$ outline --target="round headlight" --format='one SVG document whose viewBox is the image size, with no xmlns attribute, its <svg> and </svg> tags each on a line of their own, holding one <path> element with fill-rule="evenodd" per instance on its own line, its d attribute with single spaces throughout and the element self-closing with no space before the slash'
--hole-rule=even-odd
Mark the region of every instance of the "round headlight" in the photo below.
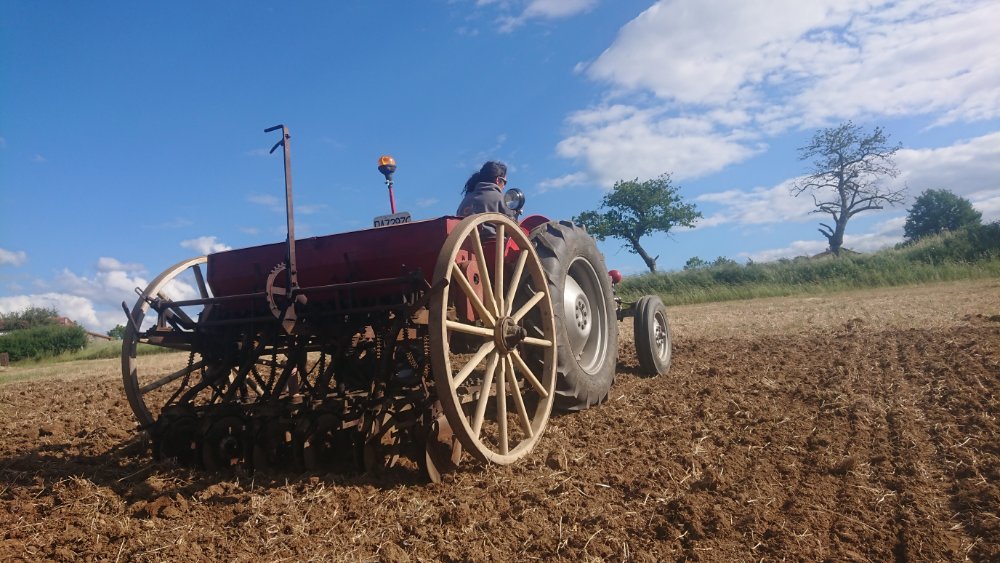
<svg viewBox="0 0 1000 563">
<path fill-rule="evenodd" d="M 505 191 L 504 196 L 504 202 L 508 208 L 514 211 L 518 211 L 524 206 L 525 198 L 523 191 L 517 188 L 510 188 Z"/>
</svg>

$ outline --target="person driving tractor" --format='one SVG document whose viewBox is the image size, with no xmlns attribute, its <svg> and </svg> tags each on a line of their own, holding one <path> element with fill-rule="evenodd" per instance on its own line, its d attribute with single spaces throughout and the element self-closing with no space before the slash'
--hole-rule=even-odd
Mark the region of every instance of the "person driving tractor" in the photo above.
<svg viewBox="0 0 1000 563">
<path fill-rule="evenodd" d="M 467 216 L 479 213 L 496 212 L 504 214 L 512 218 L 516 218 L 515 212 L 510 209 L 504 201 L 503 190 L 507 183 L 507 167 L 504 163 L 497 161 L 486 161 L 479 171 L 473 173 L 466 182 L 462 191 L 464 196 L 456 212 L 457 216 Z"/>
</svg>

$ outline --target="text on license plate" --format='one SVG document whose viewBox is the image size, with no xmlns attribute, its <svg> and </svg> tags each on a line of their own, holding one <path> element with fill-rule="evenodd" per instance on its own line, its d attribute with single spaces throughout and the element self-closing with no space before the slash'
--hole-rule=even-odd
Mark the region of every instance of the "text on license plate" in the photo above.
<svg viewBox="0 0 1000 563">
<path fill-rule="evenodd" d="M 373 226 L 376 227 L 381 227 L 406 223 L 411 222 L 411 216 L 407 211 L 393 214 L 374 217 Z"/>
</svg>

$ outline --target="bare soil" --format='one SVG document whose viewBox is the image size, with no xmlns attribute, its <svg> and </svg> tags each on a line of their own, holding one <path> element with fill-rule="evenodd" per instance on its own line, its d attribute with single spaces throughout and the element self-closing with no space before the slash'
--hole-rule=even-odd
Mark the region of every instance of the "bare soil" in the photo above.
<svg viewBox="0 0 1000 563">
<path fill-rule="evenodd" d="M 989 280 L 796 299 L 771 299 L 670 309 L 675 351 L 670 375 L 651 379 L 638 376 L 629 326 L 624 324 L 617 381 L 607 403 L 585 412 L 554 417 L 538 448 L 524 461 L 508 467 L 467 464 L 434 486 L 412 471 L 379 476 L 342 474 L 257 476 L 201 472 L 156 462 L 132 437 L 134 426 L 114 360 L 63 364 L 36 378 L 26 367 L 0 371 L 0 560 L 387 560 L 619 560 L 1000 561 L 1000 281 Z"/>
</svg>

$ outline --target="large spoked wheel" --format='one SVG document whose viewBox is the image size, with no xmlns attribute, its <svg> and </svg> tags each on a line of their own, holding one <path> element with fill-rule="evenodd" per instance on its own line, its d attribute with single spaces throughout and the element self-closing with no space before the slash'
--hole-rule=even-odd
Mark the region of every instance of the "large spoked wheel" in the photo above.
<svg viewBox="0 0 1000 563">
<path fill-rule="evenodd" d="M 206 368 L 206 359 L 192 355 L 194 326 L 203 307 L 191 307 L 161 315 L 151 309 L 150 300 L 161 299 L 175 300 L 205 298 L 210 297 L 202 269 L 208 258 L 201 256 L 180 262 L 164 271 L 147 286 L 131 311 L 131 321 L 127 326 L 123 337 L 122 358 L 123 381 L 127 398 L 139 424 L 145 428 L 152 424 L 162 405 L 170 402 L 191 379 L 192 374 Z M 139 344 L 150 344 L 187 352 L 189 354 L 157 354 L 140 358 L 137 353 Z M 154 332 L 147 329 L 157 327 Z"/>
<path fill-rule="evenodd" d="M 507 217 L 492 213 L 469 216 L 457 225 L 445 242 L 436 265 L 432 287 L 444 287 L 433 296 L 430 307 L 431 359 L 437 393 L 451 430 L 462 446 L 478 459 L 504 465 L 512 463 L 526 455 L 535 445 L 546 427 L 553 403 L 556 380 L 555 364 L 556 340 L 553 309 L 544 273 L 535 250 L 521 228 Z M 453 350 L 452 339 L 463 342 Z"/>
<path fill-rule="evenodd" d="M 595 240 L 583 228 L 568 221 L 551 221 L 532 229 L 531 240 L 535 245 L 548 281 L 550 293 L 554 304 L 558 347 L 557 362 L 558 383 L 555 407 L 562 410 L 582 410 L 597 404 L 605 399 L 615 378 L 618 338 L 614 297 L 603 257 L 597 248 Z"/>
</svg>

